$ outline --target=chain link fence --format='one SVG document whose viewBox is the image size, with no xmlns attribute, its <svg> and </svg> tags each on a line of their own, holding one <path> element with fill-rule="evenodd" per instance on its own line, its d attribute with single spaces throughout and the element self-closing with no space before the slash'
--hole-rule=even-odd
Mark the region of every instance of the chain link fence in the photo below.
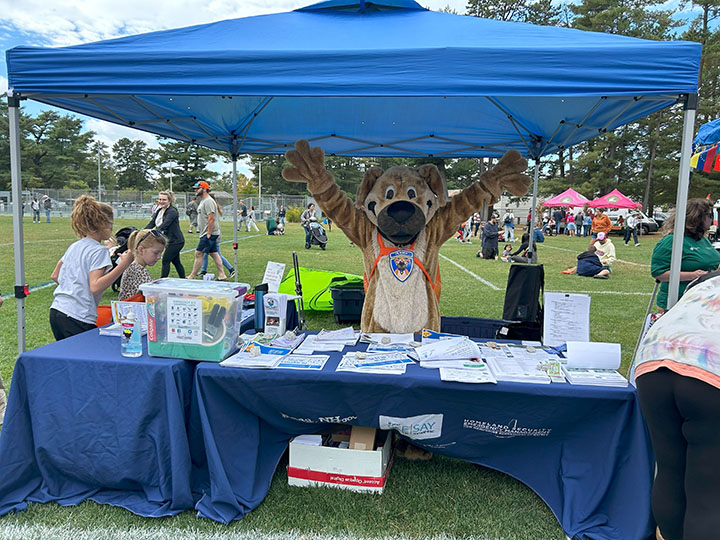
<svg viewBox="0 0 720 540">
<path fill-rule="evenodd" d="M 40 203 L 41 213 L 44 220 L 43 196 L 48 196 L 51 201 L 51 216 L 66 217 L 70 215 L 74 201 L 81 195 L 90 195 L 113 206 L 116 218 L 137 219 L 150 218 L 158 192 L 157 190 L 147 191 L 137 191 L 113 190 L 103 191 L 98 198 L 97 190 L 92 190 L 46 189 L 43 188 L 23 191 L 24 212 L 28 215 L 32 214 L 30 204 L 35 196 Z M 257 221 L 261 221 L 266 210 L 274 217 L 282 204 L 286 210 L 292 207 L 305 208 L 312 200 L 311 196 L 274 194 L 260 197 L 241 195 L 238 200 L 243 200 L 248 208 L 254 207 Z M 222 191 L 212 192 L 223 209 L 222 221 L 232 221 L 233 201 L 231 193 Z M 182 219 L 186 218 L 185 209 L 187 204 L 195 195 L 191 192 L 175 193 L 175 203 Z M 0 215 L 12 214 L 11 192 L 7 191 L 0 191 Z"/>
</svg>

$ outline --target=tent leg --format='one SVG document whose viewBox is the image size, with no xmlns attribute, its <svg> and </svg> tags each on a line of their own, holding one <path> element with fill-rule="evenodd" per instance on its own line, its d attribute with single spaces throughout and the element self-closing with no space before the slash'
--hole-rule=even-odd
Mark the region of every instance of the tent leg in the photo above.
<svg viewBox="0 0 720 540">
<path fill-rule="evenodd" d="M 238 209 L 237 182 L 237 155 L 233 153 L 232 160 L 232 178 L 233 200 L 233 242 L 234 258 L 235 278 L 235 282 L 238 282 L 238 276 L 239 272 L 238 265 Z"/>
<path fill-rule="evenodd" d="M 538 191 L 539 169 L 540 162 L 537 157 L 535 160 L 533 187 L 533 194 L 531 210 L 531 215 L 530 226 L 528 232 L 529 236 L 528 251 L 528 256 L 529 262 L 533 264 L 537 262 L 537 255 L 534 237 L 534 232 L 537 216 L 536 217 L 537 195 Z"/>
<path fill-rule="evenodd" d="M 680 274 L 686 214 L 686 209 L 689 187 L 690 168 L 691 146 L 698 98 L 697 94 L 689 94 L 685 97 L 681 153 L 677 193 L 670 272 L 670 278 L 668 292 L 667 308 L 669 309 L 677 302 L 679 295 Z"/>
<path fill-rule="evenodd" d="M 21 155 L 20 150 L 20 129 L 19 125 L 20 107 L 20 98 L 8 94 L 8 101 L 9 133 L 13 213 L 13 228 L 15 284 L 15 292 L 17 308 L 17 326 L 18 354 L 25 352 L 25 276 L 24 253 L 22 211 Z"/>
</svg>

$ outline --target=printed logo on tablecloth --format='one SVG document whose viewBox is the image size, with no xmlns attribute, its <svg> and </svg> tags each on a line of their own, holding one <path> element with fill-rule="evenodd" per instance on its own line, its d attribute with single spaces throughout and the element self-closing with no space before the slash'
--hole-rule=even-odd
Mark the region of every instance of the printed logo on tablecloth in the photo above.
<svg viewBox="0 0 720 540">
<path fill-rule="evenodd" d="M 379 415 L 379 426 L 381 430 L 395 430 L 400 434 L 411 439 L 421 440 L 426 439 L 439 438 L 442 434 L 442 430 L 443 414 L 429 414 L 410 417 L 394 417 Z"/>
<path fill-rule="evenodd" d="M 463 422 L 463 428 L 468 429 L 472 429 L 493 434 L 498 438 L 529 437 L 545 437 L 549 436 L 552 430 L 551 428 L 534 428 L 518 427 L 518 419 L 512 419 L 506 424 L 501 424 L 471 419 L 465 419 Z"/>
</svg>

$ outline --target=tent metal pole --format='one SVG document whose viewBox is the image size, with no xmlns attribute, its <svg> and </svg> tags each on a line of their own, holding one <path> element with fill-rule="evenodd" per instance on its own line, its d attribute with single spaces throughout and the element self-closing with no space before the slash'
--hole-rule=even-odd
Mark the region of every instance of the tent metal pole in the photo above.
<svg viewBox="0 0 720 540">
<path fill-rule="evenodd" d="M 234 258 L 235 278 L 236 283 L 238 280 L 238 275 L 239 271 L 238 266 L 238 208 L 237 185 L 237 154 L 232 154 L 232 178 L 233 200 L 233 242 Z"/>
<path fill-rule="evenodd" d="M 667 306 L 668 310 L 677 302 L 679 295 L 680 276 L 686 215 L 686 209 L 689 186 L 691 147 L 698 97 L 697 93 L 685 95 L 682 141 L 674 226 Z"/>
<path fill-rule="evenodd" d="M 537 263 L 537 256 L 534 235 L 534 231 L 537 218 L 536 213 L 537 199 L 539 175 L 539 168 L 540 162 L 539 158 L 535 158 L 533 188 L 533 193 L 531 211 L 531 218 L 528 232 L 529 236 L 528 243 L 529 248 L 528 251 L 528 258 L 530 263 Z"/>
<path fill-rule="evenodd" d="M 18 354 L 25 352 L 25 272 L 23 234 L 22 207 L 21 161 L 20 144 L 20 98 L 12 95 L 8 90 L 9 139 L 10 145 L 11 179 L 13 208 L 13 239 L 14 245 L 15 295 L 17 307 L 17 338 Z"/>
</svg>

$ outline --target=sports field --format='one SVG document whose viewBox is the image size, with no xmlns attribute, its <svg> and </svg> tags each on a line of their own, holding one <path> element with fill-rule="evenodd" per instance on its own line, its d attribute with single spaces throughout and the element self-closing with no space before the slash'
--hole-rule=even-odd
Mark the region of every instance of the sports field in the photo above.
<svg viewBox="0 0 720 540">
<path fill-rule="evenodd" d="M 56 505 L 33 505 L 26 513 L 0 518 L 0 539 L 14 539 L 195 538 L 199 539 L 260 538 L 308 539 L 313 538 L 469 538 L 506 540 L 566 538 L 549 509 L 530 489 L 506 475 L 436 455 L 430 462 L 396 461 L 384 496 L 365 495 L 326 489 L 289 488 L 283 466 L 279 467 L 267 499 L 242 521 L 226 526 L 196 518 L 191 511 L 172 518 L 143 519 L 121 509 L 86 503 L 65 509 Z M 622 372 L 626 373 L 653 287 L 648 268 L 652 249 L 660 235 L 640 237 L 640 247 L 624 246 L 620 237 L 613 236 L 618 258 L 609 281 L 561 274 L 588 245 L 588 238 L 551 237 L 538 247 L 539 261 L 545 265 L 547 291 L 579 292 L 591 295 L 591 340 L 622 343 L 623 359 Z M 450 240 L 441 250 L 442 297 L 440 303 L 442 314 L 501 318 L 509 264 L 475 258 L 480 242 L 474 237 L 471 245 Z M 303 249 L 304 233 L 298 224 L 289 224 L 287 236 L 271 237 L 256 233 L 240 233 L 238 280 L 256 285 L 261 279 L 268 259 L 292 267 L 292 251 L 297 250 L 301 266 L 363 274 L 361 255 L 335 227 L 329 234 L 327 251 Z M 68 218 L 53 219 L 52 223 L 33 224 L 27 216 L 24 225 L 26 281 L 33 291 L 26 301 L 27 349 L 41 346 L 53 340 L 47 317 L 54 287 L 48 278 L 58 259 L 75 239 Z M 0 216 L 0 258 L 3 262 L 0 283 L 6 302 L 0 310 L 0 370 L 6 386 L 10 386 L 17 348 L 15 300 L 8 297 L 14 283 L 11 217 Z M 331 313 L 308 313 L 309 329 L 336 328 Z M 232 222 L 223 222 L 223 254 L 232 262 Z M 189 272 L 198 235 L 187 235 L 183 263 Z M 127 225 L 144 226 L 147 221 L 117 220 L 115 230 Z M 150 270 L 159 278 L 160 264 Z M 112 292 L 106 292 L 103 302 L 113 299 Z"/>
</svg>

